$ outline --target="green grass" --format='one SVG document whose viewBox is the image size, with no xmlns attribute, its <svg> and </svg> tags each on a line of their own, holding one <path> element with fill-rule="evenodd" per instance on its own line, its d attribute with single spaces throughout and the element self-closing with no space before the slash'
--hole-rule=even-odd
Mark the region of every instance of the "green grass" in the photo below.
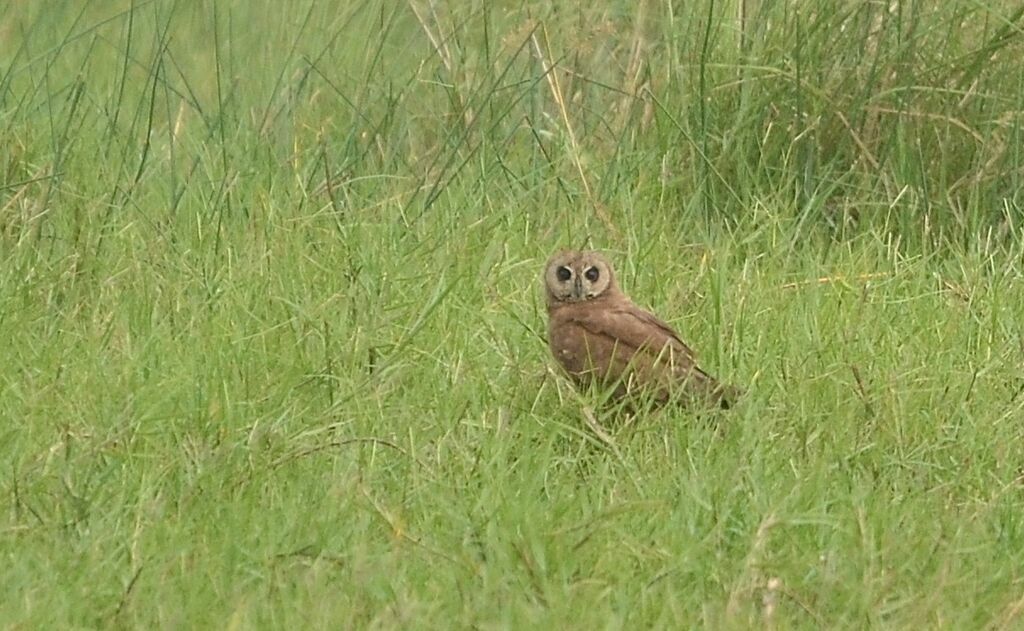
<svg viewBox="0 0 1024 631">
<path fill-rule="evenodd" d="M 1024 10 L 1010 3 L 863 3 L 609 2 L 592 9 L 551 2 L 138 2 L 17 2 L 0 15 L 0 626 L 14 628 L 135 627 L 272 628 L 1017 627 L 1024 623 L 1024 328 L 1021 114 L 1024 109 Z M 606 417 L 611 444 L 593 435 L 584 418 L 595 401 L 574 393 L 547 355 L 540 271 L 552 250 L 585 243 L 611 253 L 626 291 L 677 325 L 711 371 L 749 389 L 738 408 L 704 419 L 676 409 L 652 413 L 625 427 Z"/>
</svg>

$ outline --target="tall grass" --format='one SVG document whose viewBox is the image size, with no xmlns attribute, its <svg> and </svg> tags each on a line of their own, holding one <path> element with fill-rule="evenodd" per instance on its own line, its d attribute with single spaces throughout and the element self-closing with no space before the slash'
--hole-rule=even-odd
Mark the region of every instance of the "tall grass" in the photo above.
<svg viewBox="0 0 1024 631">
<path fill-rule="evenodd" d="M 1018 626 L 1023 576 L 1021 246 L 1022 29 L 1024 10 L 1010 3 L 618 2 L 202 2 L 16 2 L 0 14 L 0 476 L 1 625 L 16 627 L 339 627 Z M 750 390 L 740 408 L 709 420 L 669 409 L 595 435 L 587 428 L 594 402 L 573 392 L 547 359 L 538 269 L 553 249 L 584 244 L 611 252 L 627 291 L 677 325 L 712 370 Z"/>
</svg>

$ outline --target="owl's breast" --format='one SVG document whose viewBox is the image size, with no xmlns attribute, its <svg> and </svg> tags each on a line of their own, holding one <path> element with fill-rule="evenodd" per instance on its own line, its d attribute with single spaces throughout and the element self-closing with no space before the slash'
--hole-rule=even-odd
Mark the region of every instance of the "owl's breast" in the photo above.
<svg viewBox="0 0 1024 631">
<path fill-rule="evenodd" d="M 549 326 L 549 347 L 552 354 L 561 366 L 570 374 L 576 377 L 580 377 L 591 371 L 589 360 L 587 332 L 581 326 L 569 319 L 553 319 Z"/>
</svg>

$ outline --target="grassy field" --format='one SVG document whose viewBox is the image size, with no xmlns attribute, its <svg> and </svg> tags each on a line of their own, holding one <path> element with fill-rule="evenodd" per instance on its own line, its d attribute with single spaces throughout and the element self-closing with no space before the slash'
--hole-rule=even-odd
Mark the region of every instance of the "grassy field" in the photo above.
<svg viewBox="0 0 1024 631">
<path fill-rule="evenodd" d="M 1024 63 L 1024 9 L 1012 3 L 711 1 L 491 2 L 121 0 L 9 2 L 0 13 L 0 622 L 3 628 L 756 628 L 771 627 L 1020 628 L 1024 623 Z M 622 424 L 573 391 L 547 355 L 540 272 L 551 251 L 584 244 L 610 253 L 626 291 L 677 326 L 710 371 L 749 389 L 738 408 L 705 418 L 671 408 Z M 592 408 L 612 438 L 602 441 L 585 422 Z"/>
</svg>

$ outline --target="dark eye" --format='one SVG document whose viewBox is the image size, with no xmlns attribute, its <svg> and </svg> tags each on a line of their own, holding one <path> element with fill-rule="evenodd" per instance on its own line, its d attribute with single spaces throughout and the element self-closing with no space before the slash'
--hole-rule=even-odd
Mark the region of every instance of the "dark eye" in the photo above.
<svg viewBox="0 0 1024 631">
<path fill-rule="evenodd" d="M 558 268 L 556 272 L 556 276 L 558 280 L 563 282 L 567 281 L 572 277 L 572 273 L 570 269 L 564 266 Z"/>
<path fill-rule="evenodd" d="M 595 267 L 591 267 L 585 271 L 584 275 L 587 280 L 591 282 L 595 282 L 600 276 L 599 270 Z"/>
</svg>

